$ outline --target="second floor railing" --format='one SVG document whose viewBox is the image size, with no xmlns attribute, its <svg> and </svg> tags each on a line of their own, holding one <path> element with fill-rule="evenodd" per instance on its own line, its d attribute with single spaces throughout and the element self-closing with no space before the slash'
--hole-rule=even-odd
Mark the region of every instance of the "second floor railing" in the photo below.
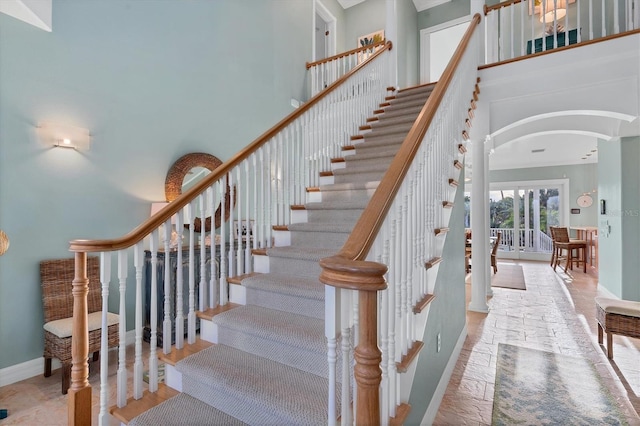
<svg viewBox="0 0 640 426">
<path fill-rule="evenodd" d="M 599 39 L 640 29 L 640 0 L 508 0 L 492 6 L 485 6 L 485 26 L 486 36 L 485 63 L 490 64 Z"/>
<path fill-rule="evenodd" d="M 334 82 L 359 64 L 366 60 L 379 50 L 385 46 L 385 40 L 341 53 L 327 58 L 305 64 L 308 71 L 308 83 L 312 97 L 326 88 Z"/>
</svg>

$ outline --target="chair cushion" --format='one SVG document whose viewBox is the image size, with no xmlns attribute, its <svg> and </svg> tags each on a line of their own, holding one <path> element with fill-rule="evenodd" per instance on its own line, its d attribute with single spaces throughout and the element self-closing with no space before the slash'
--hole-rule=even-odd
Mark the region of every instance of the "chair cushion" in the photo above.
<svg viewBox="0 0 640 426">
<path fill-rule="evenodd" d="M 597 305 L 601 307 L 606 313 L 630 316 L 635 317 L 640 317 L 640 302 L 597 297 L 595 300 Z"/>
<path fill-rule="evenodd" d="M 48 322 L 43 325 L 44 329 L 60 338 L 70 337 L 72 334 L 73 318 L 66 318 Z M 102 316 L 102 312 L 98 311 L 90 314 L 88 314 L 88 331 L 92 331 L 101 328 Z M 113 313 L 107 312 L 107 322 L 108 326 L 119 323 L 119 315 Z"/>
</svg>

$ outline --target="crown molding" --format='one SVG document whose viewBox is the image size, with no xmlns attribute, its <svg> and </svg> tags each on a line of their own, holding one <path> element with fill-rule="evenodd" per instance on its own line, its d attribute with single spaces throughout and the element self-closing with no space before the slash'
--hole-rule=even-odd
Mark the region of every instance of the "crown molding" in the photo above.
<svg viewBox="0 0 640 426">
<path fill-rule="evenodd" d="M 337 0 L 339 4 L 344 8 L 342 9 L 347 9 L 351 7 L 360 3 L 364 2 L 366 0 Z"/>
</svg>

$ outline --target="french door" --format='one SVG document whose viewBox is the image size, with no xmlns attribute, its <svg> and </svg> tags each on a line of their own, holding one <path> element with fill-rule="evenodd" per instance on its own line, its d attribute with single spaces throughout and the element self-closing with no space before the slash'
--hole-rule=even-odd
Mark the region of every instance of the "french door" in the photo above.
<svg viewBox="0 0 640 426">
<path fill-rule="evenodd" d="M 565 213 L 566 202 L 564 199 L 568 184 L 566 180 L 552 181 L 513 182 L 509 183 L 492 183 L 489 195 L 489 214 L 490 236 L 496 236 L 499 231 L 501 235 L 501 242 L 499 248 L 499 257 L 517 259 L 547 260 L 551 257 L 552 245 L 550 226 L 562 226 L 569 221 Z"/>
</svg>

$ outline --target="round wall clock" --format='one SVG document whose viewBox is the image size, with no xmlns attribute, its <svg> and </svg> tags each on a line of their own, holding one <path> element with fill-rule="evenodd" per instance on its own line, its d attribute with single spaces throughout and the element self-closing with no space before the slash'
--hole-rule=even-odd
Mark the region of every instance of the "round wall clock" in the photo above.
<svg viewBox="0 0 640 426">
<path fill-rule="evenodd" d="M 577 198 L 577 205 L 584 208 L 589 207 L 593 204 L 593 198 L 588 194 L 583 194 Z"/>
</svg>

